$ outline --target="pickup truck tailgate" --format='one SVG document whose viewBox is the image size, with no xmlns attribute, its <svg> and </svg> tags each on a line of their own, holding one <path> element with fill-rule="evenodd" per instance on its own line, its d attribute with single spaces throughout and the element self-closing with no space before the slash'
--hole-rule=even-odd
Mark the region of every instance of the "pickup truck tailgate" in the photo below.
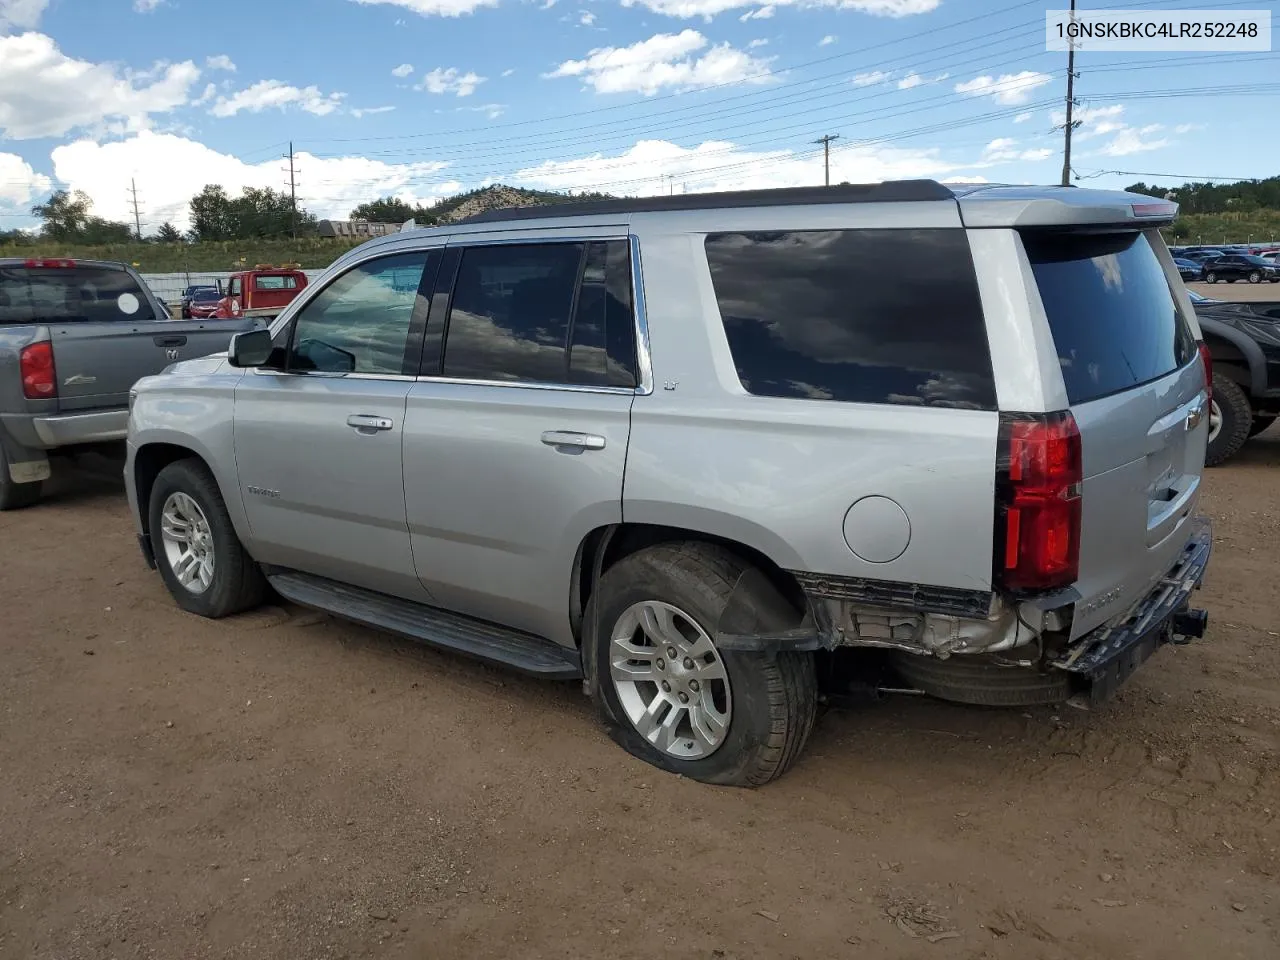
<svg viewBox="0 0 1280 960">
<path fill-rule="evenodd" d="M 251 320 L 172 321 L 77 323 L 49 325 L 58 382 L 59 412 L 104 407 L 127 406 L 129 388 L 140 378 L 158 373 L 171 363 L 196 358 L 225 350 L 232 334 L 255 328 L 258 322 Z"/>
</svg>

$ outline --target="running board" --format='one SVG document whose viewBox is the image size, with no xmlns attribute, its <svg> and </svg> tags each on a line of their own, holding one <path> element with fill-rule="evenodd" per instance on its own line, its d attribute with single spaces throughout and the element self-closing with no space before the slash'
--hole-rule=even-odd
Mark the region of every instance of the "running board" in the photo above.
<svg viewBox="0 0 1280 960">
<path fill-rule="evenodd" d="M 351 621 L 545 679 L 578 680 L 582 675 L 578 654 L 543 638 L 436 608 L 392 597 L 309 574 L 272 568 L 268 572 L 268 582 L 284 598 L 300 605 L 325 611 Z"/>
</svg>

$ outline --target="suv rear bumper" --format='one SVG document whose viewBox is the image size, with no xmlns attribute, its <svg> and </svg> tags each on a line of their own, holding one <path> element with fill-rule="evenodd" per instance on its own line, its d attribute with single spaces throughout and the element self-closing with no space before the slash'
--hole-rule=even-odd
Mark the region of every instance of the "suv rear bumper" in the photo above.
<svg viewBox="0 0 1280 960">
<path fill-rule="evenodd" d="M 1200 636 L 1207 618 L 1202 611 L 1190 611 L 1190 597 L 1201 586 L 1212 550 L 1212 528 L 1208 518 L 1197 516 L 1191 537 L 1174 565 L 1142 602 L 1137 605 L 1122 623 L 1100 627 L 1081 638 L 1060 656 L 1048 662 L 1048 667 L 1066 671 L 1077 679 L 1079 690 L 1076 701 L 1082 706 L 1097 705 L 1108 699 L 1123 682 L 1160 647 L 1169 642 L 1187 642 L 1194 628 Z"/>
<path fill-rule="evenodd" d="M 4 428 L 22 446 L 39 450 L 49 450 L 72 446 L 123 440 L 127 435 L 129 413 L 127 408 L 81 413 L 46 415 L 9 415 L 4 417 Z"/>
</svg>

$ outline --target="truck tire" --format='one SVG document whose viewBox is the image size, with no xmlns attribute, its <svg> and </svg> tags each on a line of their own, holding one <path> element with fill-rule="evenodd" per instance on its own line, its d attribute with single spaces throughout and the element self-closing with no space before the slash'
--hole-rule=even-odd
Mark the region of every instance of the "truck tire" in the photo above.
<svg viewBox="0 0 1280 960">
<path fill-rule="evenodd" d="M 9 470 L 9 461 L 2 444 L 0 444 L 0 511 L 8 511 L 30 507 L 39 501 L 42 491 L 42 481 L 21 484 L 13 482 Z"/>
<path fill-rule="evenodd" d="M 661 769 L 711 784 L 758 787 L 782 775 L 798 758 L 814 725 L 817 703 L 817 681 L 813 654 L 790 651 L 773 653 L 718 650 L 714 642 L 716 624 L 747 564 L 724 549 L 694 541 L 655 545 L 620 560 L 603 575 L 584 612 L 584 660 L 596 706 L 615 741 L 633 755 Z"/>
<path fill-rule="evenodd" d="M 1252 409 L 1248 396 L 1238 384 L 1215 371 L 1213 378 L 1213 397 L 1211 407 L 1209 439 L 1206 452 L 1206 466 L 1217 466 L 1236 454 L 1249 437 L 1253 419 Z"/>
<path fill-rule="evenodd" d="M 157 567 L 171 595 L 182 609 L 213 620 L 260 606 L 266 594 L 267 583 L 257 563 L 245 552 L 232 523 L 216 481 L 203 463 L 192 458 L 168 464 L 155 478 L 148 507 L 149 532 Z"/>
<path fill-rule="evenodd" d="M 1251 438 L 1265 431 L 1275 423 L 1276 415 L 1272 414 L 1268 415 L 1254 415 L 1249 431 L 1249 437 Z"/>
<path fill-rule="evenodd" d="M 1034 668 L 1006 665 L 980 655 L 954 655 L 944 660 L 931 656 L 896 651 L 891 658 L 895 669 L 915 688 L 935 698 L 972 705 L 1005 707 L 1047 705 L 1064 702 L 1072 695 L 1070 680 L 1062 671 L 1043 672 Z"/>
</svg>

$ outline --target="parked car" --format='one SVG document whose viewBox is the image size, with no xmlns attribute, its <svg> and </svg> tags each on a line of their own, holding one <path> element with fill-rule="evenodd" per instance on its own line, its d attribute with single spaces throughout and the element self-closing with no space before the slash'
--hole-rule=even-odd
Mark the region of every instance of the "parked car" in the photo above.
<svg viewBox="0 0 1280 960">
<path fill-rule="evenodd" d="M 708 782 L 747 785 L 778 777 L 803 750 L 823 687 L 860 656 L 886 655 L 904 682 L 942 698 L 985 704 L 1100 703 L 1164 640 L 1202 635 L 1206 616 L 1189 605 L 1212 549 L 1208 522 L 1197 515 L 1209 420 L 1205 356 L 1159 233 L 1177 208 L 1139 195 L 1074 188 L 958 187 L 912 182 L 616 200 L 484 213 L 461 223 L 373 240 L 341 257 L 267 329 L 236 335 L 226 355 L 184 363 L 135 385 L 125 479 L 142 551 L 181 608 L 213 619 L 257 606 L 269 585 L 286 599 L 543 677 L 580 679 L 622 746 L 650 764 Z"/>
<path fill-rule="evenodd" d="M 1206 282 L 1213 283 L 1220 281 L 1233 282 L 1244 279 L 1251 283 L 1258 283 L 1263 281 L 1280 282 L 1280 267 L 1258 256 L 1239 254 L 1232 254 L 1205 261 L 1203 265 L 1203 275 Z"/>
<path fill-rule="evenodd" d="M 1206 465 L 1217 466 L 1235 455 L 1247 440 L 1272 426 L 1280 412 L 1280 302 L 1232 302 L 1210 299 L 1191 292 L 1191 297 L 1212 362 L 1212 397 Z"/>
<path fill-rule="evenodd" d="M 215 317 L 220 303 L 222 299 L 222 295 L 216 287 L 204 287 L 196 290 L 188 301 L 184 316 L 195 319 L 209 319 Z"/>
<path fill-rule="evenodd" d="M 1202 262 L 1220 257 L 1226 255 L 1224 251 L 1216 248 L 1208 248 L 1197 247 L 1184 249 L 1178 253 L 1179 258 L 1193 261 Z"/>
<path fill-rule="evenodd" d="M 276 267 L 260 264 L 251 269 L 232 274 L 227 283 L 226 293 L 220 301 L 213 316 L 222 319 L 249 317 L 270 320 L 280 313 L 308 285 L 305 272 L 293 267 Z"/>
<path fill-rule="evenodd" d="M 180 315 L 183 319 L 191 319 L 190 309 L 193 302 L 198 298 L 206 300 L 212 295 L 216 300 L 222 296 L 217 286 L 209 285 L 191 285 L 184 289 L 178 303 Z"/>
<path fill-rule="evenodd" d="M 1200 280 L 1202 277 L 1202 265 L 1197 261 L 1174 257 L 1174 263 L 1178 270 L 1181 279 L 1187 282 Z"/>
<path fill-rule="evenodd" d="M 210 324 L 172 319 L 132 267 L 116 262 L 60 259 L 0 259 L 0 511 L 33 505 L 39 498 L 43 481 L 51 475 L 50 456 L 92 449 L 125 440 L 129 389 L 137 378 L 158 372 L 176 361 L 225 349 L 232 334 L 254 328 L 258 323 Z"/>
</svg>

